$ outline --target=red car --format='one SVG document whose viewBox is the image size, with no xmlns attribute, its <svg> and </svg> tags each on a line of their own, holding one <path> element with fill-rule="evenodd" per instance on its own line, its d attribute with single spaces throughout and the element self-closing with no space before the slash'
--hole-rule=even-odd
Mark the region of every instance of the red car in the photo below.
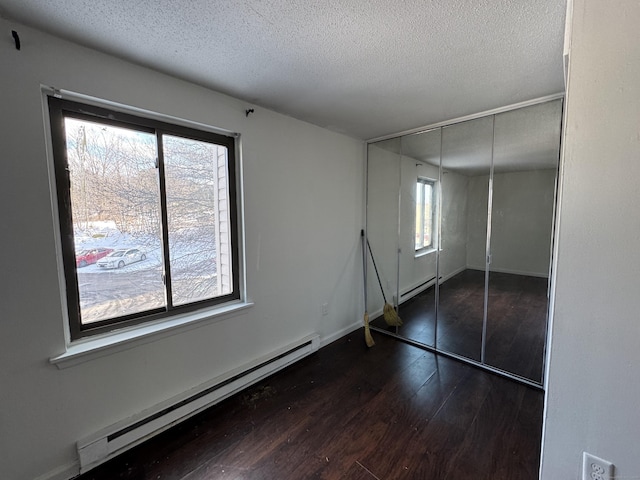
<svg viewBox="0 0 640 480">
<path fill-rule="evenodd" d="M 107 248 L 92 248 L 94 249 L 82 250 L 76 254 L 76 267 L 83 267 L 90 264 L 94 264 L 100 259 L 104 257 L 113 251 L 113 249 Z"/>
</svg>

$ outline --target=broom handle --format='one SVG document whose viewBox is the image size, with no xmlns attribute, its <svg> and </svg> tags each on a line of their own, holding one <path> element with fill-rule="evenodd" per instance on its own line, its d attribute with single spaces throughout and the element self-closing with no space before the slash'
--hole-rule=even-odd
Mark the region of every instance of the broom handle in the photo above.
<svg viewBox="0 0 640 480">
<path fill-rule="evenodd" d="M 363 278 L 364 290 L 364 294 L 365 314 L 367 310 L 367 296 L 366 273 L 366 254 L 365 239 L 364 230 L 361 230 L 361 242 L 362 246 L 363 266 Z"/>
<path fill-rule="evenodd" d="M 366 241 L 369 251 L 379 284 L 385 304 L 387 303 L 386 298 L 384 291 L 378 271 L 374 257 L 369 242 L 368 237 Z"/>
</svg>

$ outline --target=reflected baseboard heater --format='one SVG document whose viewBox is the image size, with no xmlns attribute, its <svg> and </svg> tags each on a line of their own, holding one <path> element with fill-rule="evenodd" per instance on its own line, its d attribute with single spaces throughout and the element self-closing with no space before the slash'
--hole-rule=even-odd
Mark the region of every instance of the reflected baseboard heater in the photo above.
<svg viewBox="0 0 640 480">
<path fill-rule="evenodd" d="M 77 448 L 81 474 L 180 422 L 221 401 L 310 354 L 318 350 L 320 341 L 318 334 L 313 334 L 242 366 L 186 392 L 154 406 L 138 414 L 116 423 L 77 442 Z"/>
<path fill-rule="evenodd" d="M 400 293 L 400 300 L 399 305 L 407 301 L 421 293 L 429 288 L 435 284 L 435 275 L 433 277 L 417 285 L 410 287 L 406 289 Z M 398 304 L 396 295 L 393 295 L 392 299 L 394 303 L 394 306 Z M 439 276 L 440 283 L 444 282 L 443 281 L 443 276 Z"/>
<path fill-rule="evenodd" d="M 435 284 L 435 275 L 433 277 L 419 284 L 411 286 L 403 290 L 400 294 L 400 304 L 410 299 L 426 290 Z M 445 275 L 440 275 L 438 282 L 441 285 L 453 277 L 471 267 L 464 266 L 453 271 Z M 397 303 L 397 299 L 395 295 L 393 295 L 394 306 Z"/>
<path fill-rule="evenodd" d="M 431 286 L 435 283 L 435 275 L 433 277 L 427 280 L 416 286 L 405 291 L 400 294 L 401 302 L 413 297 L 425 290 Z M 441 275 L 440 279 L 441 281 L 443 277 Z"/>
</svg>

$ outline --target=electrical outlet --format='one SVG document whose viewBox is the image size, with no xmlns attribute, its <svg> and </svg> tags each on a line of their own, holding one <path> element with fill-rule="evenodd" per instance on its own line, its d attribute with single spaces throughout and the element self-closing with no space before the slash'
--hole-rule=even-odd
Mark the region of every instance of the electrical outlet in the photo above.
<svg viewBox="0 0 640 480">
<path fill-rule="evenodd" d="M 322 316 L 327 316 L 328 314 L 328 302 L 327 304 L 326 302 L 321 305 L 321 312 Z"/>
<path fill-rule="evenodd" d="M 614 467 L 612 463 L 600 458 L 586 452 L 583 452 L 583 469 L 582 480 L 613 480 L 613 471 Z"/>
</svg>

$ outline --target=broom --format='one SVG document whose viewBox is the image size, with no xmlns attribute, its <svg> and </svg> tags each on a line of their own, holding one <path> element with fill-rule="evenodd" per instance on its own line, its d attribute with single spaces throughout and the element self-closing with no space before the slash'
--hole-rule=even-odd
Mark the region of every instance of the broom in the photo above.
<svg viewBox="0 0 640 480">
<path fill-rule="evenodd" d="M 385 304 L 383 310 L 383 316 L 385 321 L 389 326 L 398 327 L 404 324 L 391 304 L 387 302 L 383 287 L 381 281 L 380 277 L 368 239 L 367 240 L 367 244 L 372 261 Z"/>
<path fill-rule="evenodd" d="M 361 238 L 363 259 L 364 299 L 365 311 L 363 320 L 364 322 L 365 338 L 365 342 L 368 348 L 376 345 L 371 335 L 369 324 L 369 316 L 367 310 L 367 295 L 366 272 L 366 259 L 364 230 L 361 230 Z"/>
</svg>

